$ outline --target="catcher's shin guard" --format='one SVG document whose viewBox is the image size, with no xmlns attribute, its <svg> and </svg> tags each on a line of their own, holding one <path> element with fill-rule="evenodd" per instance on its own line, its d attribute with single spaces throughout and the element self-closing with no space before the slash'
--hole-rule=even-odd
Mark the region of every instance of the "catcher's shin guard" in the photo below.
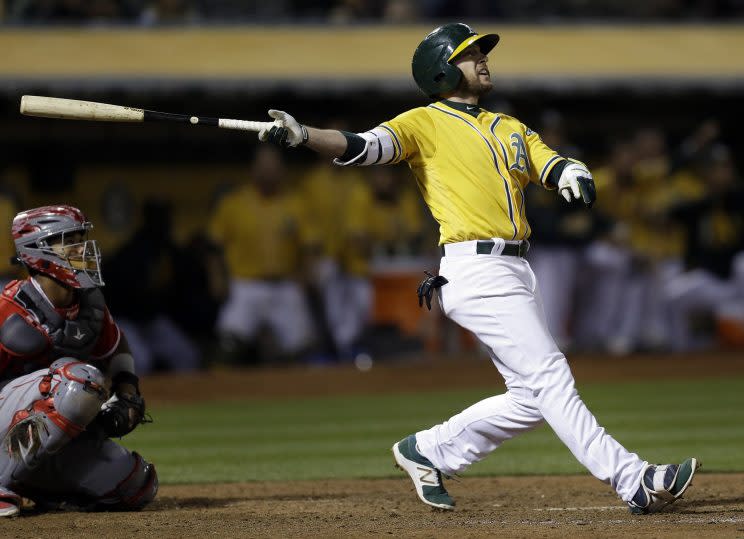
<svg viewBox="0 0 744 539">
<path fill-rule="evenodd" d="M 100 510 L 111 510 L 128 511 L 142 509 L 154 499 L 158 491 L 159 483 L 156 470 L 153 464 L 146 462 L 138 453 L 132 452 L 135 461 L 132 469 L 128 476 L 123 480 L 112 490 L 99 499 L 96 508 Z"/>
<path fill-rule="evenodd" d="M 107 395 L 104 376 L 96 367 L 68 358 L 64 358 L 54 362 L 50 367 L 49 373 L 40 379 L 39 388 L 40 397 L 25 408 L 15 413 L 2 444 L 5 458 L 0 458 L 0 484 L 9 485 L 23 481 L 46 458 L 57 453 L 68 443 L 79 435 L 96 416 Z"/>
</svg>

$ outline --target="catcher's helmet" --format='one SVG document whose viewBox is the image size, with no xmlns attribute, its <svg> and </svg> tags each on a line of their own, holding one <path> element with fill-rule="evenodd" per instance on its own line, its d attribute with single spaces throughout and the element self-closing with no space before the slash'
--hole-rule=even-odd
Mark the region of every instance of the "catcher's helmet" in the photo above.
<svg viewBox="0 0 744 539">
<path fill-rule="evenodd" d="M 433 99 L 455 90 L 459 84 L 462 74 L 458 68 L 450 63 L 465 49 L 472 44 L 479 43 L 482 52 L 486 54 L 494 48 L 500 39 L 496 33 L 479 35 L 468 25 L 461 23 L 451 23 L 439 27 L 430 33 L 418 46 L 414 53 L 412 61 L 412 71 L 414 79 L 422 92 Z"/>
<path fill-rule="evenodd" d="M 47 275 L 67 286 L 74 288 L 91 288 L 103 285 L 100 267 L 100 253 L 96 241 L 87 239 L 88 232 L 93 226 L 79 209 L 65 205 L 34 208 L 18 213 L 12 223 L 12 235 L 16 248 L 18 260 L 31 271 Z M 77 234 L 80 238 L 73 238 Z"/>
</svg>

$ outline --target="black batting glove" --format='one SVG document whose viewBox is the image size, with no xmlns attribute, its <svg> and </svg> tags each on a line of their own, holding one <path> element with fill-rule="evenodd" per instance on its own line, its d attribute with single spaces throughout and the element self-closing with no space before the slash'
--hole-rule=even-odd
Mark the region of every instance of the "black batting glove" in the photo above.
<svg viewBox="0 0 744 539">
<path fill-rule="evenodd" d="M 280 147 L 285 148 L 289 147 L 288 138 L 288 129 L 284 127 L 272 126 L 269 131 L 267 141 Z"/>
<path fill-rule="evenodd" d="M 431 301 L 434 291 L 439 288 L 448 283 L 448 280 L 444 277 L 440 275 L 436 276 L 427 271 L 424 273 L 428 276 L 419 285 L 417 291 L 419 306 L 422 307 L 425 300 L 428 310 L 431 310 Z"/>
<path fill-rule="evenodd" d="M 579 187 L 582 199 L 585 204 L 590 209 L 596 200 L 596 189 L 594 181 L 591 177 L 578 177 L 577 180 Z"/>
<path fill-rule="evenodd" d="M 596 191 L 592 175 L 584 164 L 575 160 L 571 160 L 564 168 L 562 172 L 557 186 L 559 192 L 567 202 L 581 198 L 585 205 L 590 208 L 596 200 Z"/>
</svg>

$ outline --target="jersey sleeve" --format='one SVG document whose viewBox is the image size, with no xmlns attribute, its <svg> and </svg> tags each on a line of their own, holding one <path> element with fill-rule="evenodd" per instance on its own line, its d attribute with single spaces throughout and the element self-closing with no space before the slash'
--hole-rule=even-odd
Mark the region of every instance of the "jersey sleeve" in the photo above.
<svg viewBox="0 0 744 539">
<path fill-rule="evenodd" d="M 357 155 L 345 160 L 335 158 L 334 163 L 343 166 L 361 166 L 383 164 L 394 164 L 404 160 L 413 164 L 416 158 L 422 151 L 423 146 L 430 147 L 426 143 L 429 137 L 435 132 L 433 122 L 425 108 L 421 107 L 407 111 L 389 121 L 383 123 L 371 130 L 358 134 L 365 142 L 363 150 Z"/>
<path fill-rule="evenodd" d="M 381 123 L 380 128 L 388 130 L 394 140 L 397 153 L 389 163 L 397 163 L 401 161 L 415 162 L 419 155 L 425 152 L 430 145 L 428 143 L 430 138 L 435 132 L 435 126 L 426 108 L 420 107 L 408 111 L 387 122 Z"/>
<path fill-rule="evenodd" d="M 522 124 L 524 132 L 529 158 L 532 165 L 530 168 L 530 181 L 541 185 L 547 187 L 545 182 L 551 170 L 560 162 L 564 160 L 558 153 L 547 146 L 542 140 L 538 134 Z"/>
<path fill-rule="evenodd" d="M 106 307 L 104 316 L 103 325 L 100 336 L 95 346 L 91 352 L 91 358 L 97 360 L 105 358 L 114 353 L 118 346 L 121 338 L 121 331 Z"/>
</svg>

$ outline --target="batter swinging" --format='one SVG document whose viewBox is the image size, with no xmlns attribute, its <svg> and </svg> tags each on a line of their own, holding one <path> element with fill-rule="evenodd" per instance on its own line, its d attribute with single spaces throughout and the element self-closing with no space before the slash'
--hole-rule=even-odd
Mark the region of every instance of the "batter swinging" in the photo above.
<svg viewBox="0 0 744 539">
<path fill-rule="evenodd" d="M 444 314 L 479 337 L 505 380 L 508 392 L 480 401 L 446 421 L 401 440 L 391 448 L 397 465 L 410 475 L 421 501 L 439 509 L 452 509 L 455 503 L 443 486 L 442 475 L 455 475 L 488 455 L 505 441 L 546 421 L 581 463 L 597 478 L 611 485 L 634 513 L 652 513 L 681 497 L 690 484 L 699 462 L 693 457 L 678 465 L 652 465 L 624 448 L 602 428 L 580 398 L 567 362 L 549 333 L 535 276 L 524 256 L 527 251 L 530 228 L 525 215 L 524 188 L 530 181 L 558 191 L 568 202 L 580 199 L 590 207 L 596 198 L 592 176 L 583 163 L 560 156 L 543 143 L 538 135 L 513 117 L 480 109 L 478 100 L 492 89 L 487 55 L 500 40 L 497 34 L 479 35 L 465 24 L 447 24 L 431 32 L 417 47 L 412 60 L 413 76 L 420 89 L 436 102 L 408 111 L 366 132 L 357 134 L 302 126 L 286 112 L 269 110 L 275 125 L 259 133 L 259 139 L 287 147 L 304 146 L 335 158 L 337 165 L 366 165 L 408 162 L 422 194 L 440 228 L 441 261 L 439 275 L 427 278 L 419 288 L 419 300 L 429 303 L 436 288 Z"/>
</svg>

